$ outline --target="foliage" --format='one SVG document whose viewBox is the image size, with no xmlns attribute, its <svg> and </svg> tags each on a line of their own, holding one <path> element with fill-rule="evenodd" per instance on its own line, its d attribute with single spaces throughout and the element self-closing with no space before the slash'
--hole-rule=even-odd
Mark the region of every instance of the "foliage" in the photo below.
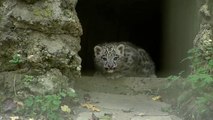
<svg viewBox="0 0 213 120">
<path fill-rule="evenodd" d="M 74 90 L 70 89 L 66 90 L 63 90 L 59 93 L 58 94 L 46 95 L 40 95 L 27 97 L 24 101 L 24 108 L 16 112 L 19 114 L 29 117 L 39 117 L 44 116 L 50 120 L 63 120 L 62 116 L 61 115 L 61 111 L 69 114 L 71 111 L 71 109 L 66 105 L 61 106 L 63 98 L 67 97 L 71 98 L 69 99 L 71 100 L 77 97 L 77 96 Z M 64 109 L 66 106 L 66 110 Z"/>
<path fill-rule="evenodd" d="M 76 98 L 77 96 L 77 95 L 74 89 L 70 88 L 67 90 L 61 90 L 63 91 L 59 93 L 62 97 L 66 97 L 67 96 L 72 98 Z"/>
<path fill-rule="evenodd" d="M 206 109 L 213 100 L 213 95 L 211 94 L 206 94 L 206 92 L 203 96 L 199 97 L 197 97 L 196 104 L 197 106 L 198 104 L 199 109 L 199 113 L 202 113 L 210 111 L 208 110 L 210 109 Z"/>
<path fill-rule="evenodd" d="M 34 76 L 29 75 L 25 75 L 23 79 L 23 82 L 25 86 L 28 86 L 33 82 Z"/>
<path fill-rule="evenodd" d="M 59 119 L 59 118 L 58 114 L 56 114 L 58 111 L 59 106 L 60 108 L 61 101 L 61 97 L 56 95 L 48 95 L 44 96 L 36 96 L 27 98 L 24 102 L 24 104 L 27 110 L 25 111 L 30 113 L 27 114 L 31 114 L 44 115 L 48 117 L 48 119 L 54 120 L 55 118 L 55 120 Z"/>
<path fill-rule="evenodd" d="M 188 74 L 187 80 L 192 84 L 192 88 L 195 89 L 199 89 L 199 92 L 202 89 L 209 87 L 213 87 L 212 85 L 213 83 L 213 75 L 210 73 L 212 73 L 213 65 L 213 60 L 211 55 L 209 56 L 204 56 L 204 54 L 201 50 L 197 48 L 194 48 L 188 51 L 189 55 L 188 59 L 190 60 L 192 64 L 191 65 L 192 70 L 193 70 L 191 74 L 189 76 Z M 209 52 L 213 54 L 213 50 L 212 49 L 208 49 L 210 50 Z"/>
<path fill-rule="evenodd" d="M 166 88 L 168 88 L 172 86 L 172 83 L 173 85 L 175 81 L 176 83 L 176 81 L 181 79 L 181 76 L 183 72 L 181 72 L 177 75 L 179 76 L 173 75 L 169 75 L 171 76 L 167 77 L 168 82 L 169 81 L 167 85 L 166 84 Z"/>
<path fill-rule="evenodd" d="M 202 89 L 209 87 L 213 87 L 213 77 L 212 73 L 213 67 L 213 60 L 210 56 L 204 57 L 202 52 L 201 50 L 197 48 L 193 48 L 188 51 L 189 56 L 184 60 L 189 60 L 191 61 L 191 65 L 190 66 L 192 70 L 191 74 L 186 77 L 187 82 L 190 84 L 191 84 L 192 88 L 196 90 L 197 89 L 201 90 Z M 181 76 L 182 72 L 177 76 L 172 75 L 167 78 L 169 81 L 174 81 L 178 80 L 183 77 Z M 209 51 L 213 54 L 213 50 Z"/>
<path fill-rule="evenodd" d="M 13 55 L 11 60 L 9 60 L 10 63 L 15 64 L 21 64 L 19 63 L 23 62 L 22 57 L 20 54 L 15 54 Z"/>
<path fill-rule="evenodd" d="M 210 108 L 209 109 L 209 104 L 213 104 L 213 59 L 212 60 L 213 54 L 213 48 L 205 48 L 209 51 L 202 51 L 202 50 L 197 48 L 193 48 L 188 51 L 188 57 L 184 60 L 190 60 L 191 64 L 190 65 L 192 71 L 191 72 L 185 79 L 184 84 L 185 85 L 189 86 L 188 89 L 190 93 L 191 94 L 187 94 L 188 96 L 191 95 L 191 98 L 195 101 L 193 101 L 196 107 L 196 114 L 203 115 L 207 113 L 205 112 L 209 112 Z M 183 78 L 181 74 L 181 73 L 177 76 L 169 76 L 168 79 L 170 81 L 168 86 L 166 87 L 170 87 L 174 82 Z M 188 101 L 189 101 L 189 97 L 187 97 L 183 94 L 182 94 L 177 98 L 183 98 L 183 96 L 185 96 L 183 101 L 181 102 Z"/>
</svg>

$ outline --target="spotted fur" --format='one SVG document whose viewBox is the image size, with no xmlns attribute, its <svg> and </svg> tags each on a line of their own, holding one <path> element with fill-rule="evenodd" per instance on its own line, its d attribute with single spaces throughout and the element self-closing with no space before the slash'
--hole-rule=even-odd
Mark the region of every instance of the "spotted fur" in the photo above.
<svg viewBox="0 0 213 120">
<path fill-rule="evenodd" d="M 139 48 L 135 46 L 130 43 L 124 42 L 114 42 L 110 43 L 106 43 L 97 45 L 94 47 L 95 60 L 95 64 L 98 71 L 105 75 L 110 76 L 116 75 L 117 76 L 144 76 L 146 77 L 155 76 L 155 67 L 153 62 L 145 50 L 141 48 Z"/>
</svg>

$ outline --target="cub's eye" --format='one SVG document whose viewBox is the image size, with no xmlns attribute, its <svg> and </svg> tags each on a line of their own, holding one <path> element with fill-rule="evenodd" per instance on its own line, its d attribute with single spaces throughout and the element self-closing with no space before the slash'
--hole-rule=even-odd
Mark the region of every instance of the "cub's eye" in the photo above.
<svg viewBox="0 0 213 120">
<path fill-rule="evenodd" d="M 116 56 L 115 55 L 114 60 L 116 60 L 120 57 Z"/>
<path fill-rule="evenodd" d="M 107 61 L 107 58 L 103 56 L 102 55 L 102 60 Z"/>
</svg>

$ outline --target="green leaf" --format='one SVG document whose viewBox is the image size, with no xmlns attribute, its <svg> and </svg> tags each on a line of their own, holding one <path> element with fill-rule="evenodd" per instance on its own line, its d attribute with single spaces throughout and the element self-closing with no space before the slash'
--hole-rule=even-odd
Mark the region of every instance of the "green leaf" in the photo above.
<svg viewBox="0 0 213 120">
<path fill-rule="evenodd" d="M 14 54 L 11 60 L 9 60 L 9 62 L 14 64 L 18 64 L 22 62 L 21 57 L 21 55 L 19 54 Z"/>
<path fill-rule="evenodd" d="M 210 60 L 208 63 L 209 66 L 213 67 L 213 60 Z"/>
<path fill-rule="evenodd" d="M 32 106 L 34 102 L 33 103 L 33 99 L 34 98 L 30 97 L 24 101 L 24 103 L 27 107 L 31 107 Z"/>
<path fill-rule="evenodd" d="M 41 111 L 44 112 L 47 110 L 46 106 L 41 106 Z"/>
<path fill-rule="evenodd" d="M 66 97 L 66 94 L 63 92 L 58 93 L 61 95 L 59 96 Z"/>
<path fill-rule="evenodd" d="M 59 104 L 60 106 L 61 101 L 59 100 L 55 100 L 54 99 L 53 104 L 58 106 Z"/>
<path fill-rule="evenodd" d="M 194 75 L 189 75 L 187 79 L 192 82 L 196 82 L 200 79 L 198 75 L 196 74 L 192 74 Z"/>
</svg>

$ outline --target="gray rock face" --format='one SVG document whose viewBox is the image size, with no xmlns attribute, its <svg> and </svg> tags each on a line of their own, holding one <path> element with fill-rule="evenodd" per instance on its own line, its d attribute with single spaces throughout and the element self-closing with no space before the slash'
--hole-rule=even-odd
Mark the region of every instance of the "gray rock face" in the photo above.
<svg viewBox="0 0 213 120">
<path fill-rule="evenodd" d="M 2 8 L 1 6 L 2 16 L 0 26 L 1 31 L 0 36 L 0 60 L 1 66 L 0 71 L 16 70 L 22 68 L 30 67 L 30 69 L 44 69 L 46 70 L 50 68 L 66 69 L 70 71 L 73 75 L 80 75 L 80 69 L 81 59 L 78 55 L 78 51 L 80 50 L 80 37 L 82 34 L 82 28 L 80 24 L 74 8 L 77 1 L 65 0 L 67 1 L 53 0 L 44 0 L 38 1 L 32 4 L 28 4 L 27 2 L 23 2 L 16 0 L 12 0 L 10 1 L 4 1 Z M 10 65 L 9 60 L 13 59 L 13 56 L 19 54 L 21 61 L 18 68 L 17 65 Z"/>
<path fill-rule="evenodd" d="M 10 71 L 17 72 L 20 74 L 38 76 L 43 76 L 42 80 L 46 80 L 43 85 L 43 88 L 51 88 L 50 85 L 54 86 L 54 88 L 62 88 L 56 86 L 51 84 L 56 83 L 50 74 L 54 74 L 53 69 L 59 73 L 62 73 L 62 75 L 57 74 L 54 78 L 60 78 L 65 75 L 68 79 L 72 80 L 80 76 L 81 66 L 81 59 L 78 54 L 80 47 L 80 37 L 83 33 L 82 32 L 82 28 L 76 13 L 75 6 L 78 0 L 2 0 L 0 7 L 0 72 Z M 43 91 L 48 92 L 48 90 L 44 90 L 38 91 L 38 88 L 35 92 L 40 93 Z M 66 77 L 65 83 L 66 85 L 68 81 Z M 5 83 L 3 81 L 7 79 L 2 79 L 1 83 Z M 49 92 L 54 91 L 58 91 L 51 89 Z M 31 90 L 36 87 L 31 86 Z M 62 80 L 61 78 L 56 80 Z"/>
<path fill-rule="evenodd" d="M 200 16 L 200 29 L 195 38 L 193 42 L 194 45 L 195 46 L 193 47 L 198 49 L 200 53 L 199 58 L 201 62 L 202 60 L 202 64 L 200 64 L 204 69 L 204 66 L 210 66 L 209 63 L 209 61 L 211 61 L 213 57 L 213 39 L 213 28 L 212 30 L 213 22 L 213 14 L 212 16 L 213 8 L 213 1 L 204 1 L 202 2 L 206 4 L 202 4 L 199 10 Z M 209 69 L 209 74 L 211 75 L 213 74 L 213 70 L 211 69 Z M 195 67 L 193 68 L 196 70 L 198 70 Z M 201 1 L 203 0 L 199 0 Z"/>
</svg>

